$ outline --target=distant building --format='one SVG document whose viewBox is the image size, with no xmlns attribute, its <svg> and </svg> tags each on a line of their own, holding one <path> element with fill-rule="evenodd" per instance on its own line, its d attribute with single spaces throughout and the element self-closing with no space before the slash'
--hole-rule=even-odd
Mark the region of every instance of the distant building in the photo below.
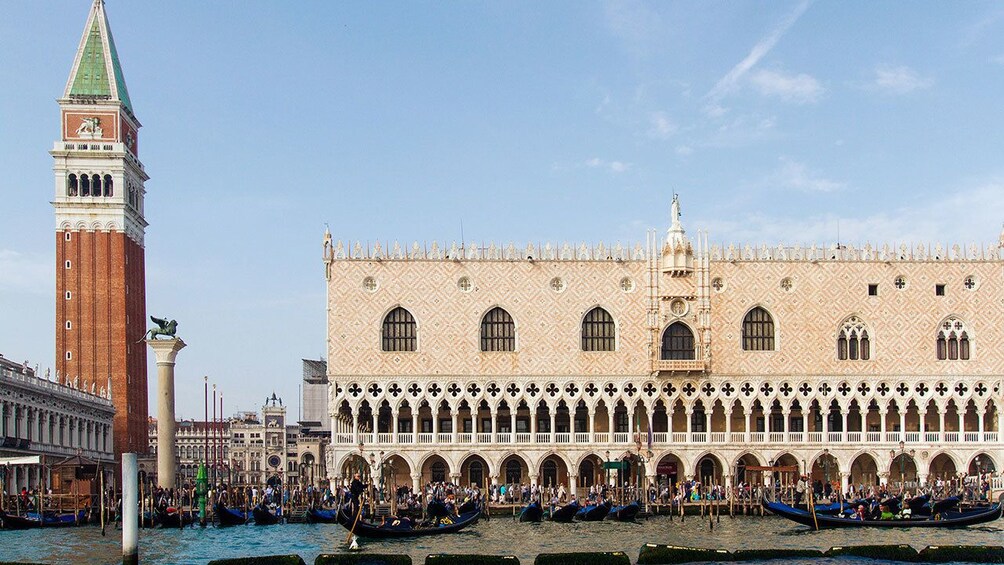
<svg viewBox="0 0 1004 565">
<path fill-rule="evenodd" d="M 261 419 L 249 417 L 232 421 L 231 425 L 230 468 L 233 483 L 254 485 L 273 484 L 285 484 L 290 485 L 299 483 L 299 470 L 297 444 L 300 426 L 286 423 L 286 407 L 274 393 L 263 405 Z"/>
<path fill-rule="evenodd" d="M 327 363 L 323 360 L 313 360 L 303 359 L 302 398 L 302 418 L 300 422 L 301 426 L 309 428 L 313 431 L 320 431 L 330 433 L 331 428 L 330 423 L 331 417 L 328 411 L 328 394 Z"/>
<path fill-rule="evenodd" d="M 180 486 L 193 485 L 200 464 L 209 460 L 210 479 L 213 480 L 213 468 L 218 473 L 221 481 L 226 481 L 230 450 L 231 426 L 235 419 L 225 419 L 221 421 L 209 422 L 194 420 L 180 420 L 176 422 L 177 441 L 175 447 L 178 466 L 177 480 Z M 158 421 L 154 418 L 149 419 L 149 440 L 151 448 L 151 456 L 142 458 L 139 462 L 141 472 L 145 473 L 150 480 L 156 480 L 156 455 L 158 448 L 157 427 Z M 250 417 L 256 417 L 255 413 L 250 413 Z"/>
<path fill-rule="evenodd" d="M 113 420 L 115 412 L 107 386 L 98 387 L 92 383 L 86 391 L 74 382 L 61 384 L 39 375 L 26 363 L 15 363 L 0 355 L 0 458 L 0 474 L 4 489 L 9 493 L 23 488 L 50 487 L 59 493 L 62 480 L 58 476 L 50 477 L 46 471 L 59 462 L 77 455 L 106 469 L 106 478 L 111 479 L 115 476 L 113 449 Z"/>
</svg>

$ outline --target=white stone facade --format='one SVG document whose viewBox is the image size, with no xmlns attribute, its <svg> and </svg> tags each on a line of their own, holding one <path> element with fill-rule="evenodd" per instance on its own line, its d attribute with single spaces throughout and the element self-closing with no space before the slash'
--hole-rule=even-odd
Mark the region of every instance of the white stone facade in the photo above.
<svg viewBox="0 0 1004 565">
<path fill-rule="evenodd" d="M 107 466 L 109 470 L 114 468 L 112 425 L 114 410 L 107 389 L 88 391 L 61 384 L 40 376 L 26 364 L 14 363 L 0 356 L 0 455 L 0 466 L 4 461 L 37 456 L 40 464 L 13 464 L 7 469 L 4 490 L 11 492 L 25 488 L 48 487 L 47 478 L 42 466 L 50 466 L 64 459 L 79 454 L 86 458 Z"/>
<path fill-rule="evenodd" d="M 413 485 L 442 477 L 463 483 L 540 482 L 582 487 L 605 479 L 600 463 L 607 459 L 627 460 L 631 469 L 618 480 L 668 482 L 694 476 L 727 482 L 743 479 L 745 465 L 795 464 L 817 477 L 854 484 L 919 480 L 999 468 L 1004 464 L 1004 299 L 1004 240 L 989 246 L 768 247 L 708 245 L 706 234 L 688 240 L 679 221 L 679 203 L 674 199 L 672 224 L 664 240 L 650 233 L 645 246 L 420 247 L 365 248 L 325 240 L 328 323 L 328 374 L 333 443 L 327 465 L 330 478 L 343 479 L 355 469 L 393 465 L 394 483 Z"/>
</svg>

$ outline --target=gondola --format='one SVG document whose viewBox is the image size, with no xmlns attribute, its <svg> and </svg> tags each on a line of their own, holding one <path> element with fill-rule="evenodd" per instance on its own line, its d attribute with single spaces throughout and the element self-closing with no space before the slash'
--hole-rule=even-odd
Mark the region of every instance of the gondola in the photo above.
<svg viewBox="0 0 1004 565">
<path fill-rule="evenodd" d="M 606 517 L 607 520 L 626 521 L 633 521 L 640 511 L 642 506 L 636 501 L 626 505 L 616 506 L 611 508 Z"/>
<path fill-rule="evenodd" d="M 271 512 L 268 507 L 262 504 L 254 507 L 252 511 L 254 518 L 254 524 L 264 526 L 278 524 L 282 516 L 280 514 L 276 514 Z"/>
<path fill-rule="evenodd" d="M 947 511 L 936 514 L 932 517 L 915 517 L 886 520 L 876 520 L 872 519 L 858 520 L 854 518 L 821 514 L 814 515 L 806 510 L 797 509 L 782 503 L 763 501 L 764 508 L 777 515 L 815 529 L 832 528 L 872 527 L 885 528 L 939 528 L 962 527 L 985 523 L 999 519 L 1002 514 L 1002 506 L 998 502 L 989 507 L 962 512 Z"/>
<path fill-rule="evenodd" d="M 349 505 L 342 507 L 336 514 L 339 524 L 361 537 L 380 538 L 402 538 L 453 533 L 477 522 L 481 514 L 481 508 L 477 507 L 473 510 L 454 517 L 447 516 L 415 523 L 405 518 L 394 518 L 388 519 L 381 523 L 372 522 L 368 519 L 357 518 Z"/>
<path fill-rule="evenodd" d="M 583 507 L 576 514 L 577 518 L 582 521 L 600 521 L 604 519 L 609 512 L 612 505 L 609 501 L 607 501 L 600 504 Z"/>
<path fill-rule="evenodd" d="M 169 507 L 164 510 L 158 510 L 155 512 L 157 516 L 156 520 L 160 524 L 161 528 L 179 528 L 184 525 L 188 525 L 192 523 L 194 519 L 191 512 L 186 512 L 174 507 Z"/>
<path fill-rule="evenodd" d="M 519 516 L 519 522 L 541 522 L 543 514 L 543 509 L 540 503 L 535 501 L 523 508 Z"/>
<path fill-rule="evenodd" d="M 40 516 L 38 513 L 30 512 L 23 516 L 16 516 L 0 512 L 0 525 L 3 529 L 14 530 L 43 527 L 47 528 L 52 527 L 69 527 L 87 523 L 85 510 L 79 510 L 75 517 L 74 513 L 64 513 L 60 514 L 47 512 Z"/>
<path fill-rule="evenodd" d="M 580 508 L 578 501 L 573 499 L 571 502 L 552 511 L 550 516 L 550 520 L 555 522 L 566 523 L 571 522 Z"/>
<path fill-rule="evenodd" d="M 214 513 L 221 527 L 240 525 L 246 524 L 248 520 L 246 512 L 236 510 L 229 508 L 222 502 L 217 502 L 214 507 Z"/>
<path fill-rule="evenodd" d="M 338 523 L 337 511 L 333 510 L 311 508 L 306 511 L 307 521 L 313 523 Z"/>
</svg>

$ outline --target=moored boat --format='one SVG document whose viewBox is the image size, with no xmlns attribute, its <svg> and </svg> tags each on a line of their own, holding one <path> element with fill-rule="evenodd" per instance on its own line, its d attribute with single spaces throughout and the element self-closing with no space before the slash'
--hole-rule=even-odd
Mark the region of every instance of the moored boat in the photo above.
<svg viewBox="0 0 1004 565">
<path fill-rule="evenodd" d="M 571 522 L 581 507 L 580 507 L 578 503 L 574 498 L 571 502 L 552 511 L 550 517 L 551 521 L 563 523 Z"/>
<path fill-rule="evenodd" d="M 86 515 L 86 511 L 81 510 L 76 513 L 61 513 L 47 512 L 41 515 L 37 513 L 30 512 L 23 516 L 12 515 L 0 512 L 0 528 L 11 530 L 36 528 L 41 527 L 68 527 L 87 523 Z"/>
<path fill-rule="evenodd" d="M 540 503 L 535 501 L 523 508 L 519 516 L 519 522 L 541 522 L 543 514 L 543 509 Z"/>
<path fill-rule="evenodd" d="M 215 514 L 220 526 L 228 526 L 243 525 L 247 523 L 248 519 L 246 512 L 229 508 L 223 502 L 217 502 L 214 508 Z"/>
<path fill-rule="evenodd" d="M 582 521 L 600 521 L 604 519 L 609 512 L 613 504 L 608 501 L 599 504 L 587 506 L 580 509 L 576 514 L 576 518 Z"/>
<path fill-rule="evenodd" d="M 633 521 L 640 511 L 642 506 L 636 501 L 630 503 L 630 504 L 612 507 L 606 517 L 607 520 L 628 521 Z"/>
<path fill-rule="evenodd" d="M 929 516 L 917 516 L 903 517 L 884 520 L 867 518 L 863 520 L 852 517 L 816 514 L 781 503 L 763 501 L 764 508 L 775 514 L 814 529 L 867 527 L 890 528 L 939 528 L 962 527 L 986 523 L 999 519 L 1003 513 L 1001 503 L 996 503 L 988 507 L 961 512 L 945 511 Z"/>
<path fill-rule="evenodd" d="M 477 522 L 481 514 L 480 506 L 468 512 L 455 516 L 441 516 L 417 523 L 407 518 L 388 517 L 377 523 L 357 516 L 350 506 L 343 506 L 336 514 L 338 521 L 341 525 L 355 534 L 362 537 L 381 538 L 400 538 L 444 534 L 456 532 Z"/>
<path fill-rule="evenodd" d="M 307 521 L 313 523 L 338 523 L 337 511 L 334 510 L 311 508 L 306 511 Z"/>
<path fill-rule="evenodd" d="M 186 512 L 180 509 L 172 507 L 165 508 L 167 509 L 155 511 L 157 516 L 156 520 L 162 528 L 178 528 L 193 523 L 194 518 L 191 512 Z"/>
<path fill-rule="evenodd" d="M 254 519 L 254 524 L 264 526 L 277 524 L 281 518 L 281 514 L 273 513 L 266 505 L 258 505 L 253 508 L 252 512 Z"/>
</svg>

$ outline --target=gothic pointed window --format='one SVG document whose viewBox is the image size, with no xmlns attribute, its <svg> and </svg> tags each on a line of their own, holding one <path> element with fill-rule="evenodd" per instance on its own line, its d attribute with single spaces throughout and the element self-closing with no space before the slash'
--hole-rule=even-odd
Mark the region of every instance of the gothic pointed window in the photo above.
<svg viewBox="0 0 1004 565">
<path fill-rule="evenodd" d="M 742 326 L 742 344 L 743 350 L 752 351 L 771 351 L 775 349 L 775 331 L 773 319 L 767 311 L 760 307 L 755 307 L 745 315 Z"/>
<path fill-rule="evenodd" d="M 416 351 L 417 331 L 415 320 L 411 313 L 402 307 L 398 307 L 388 313 L 384 319 L 382 329 L 382 351 Z"/>
<path fill-rule="evenodd" d="M 837 353 L 838 360 L 870 360 L 870 341 L 866 325 L 861 319 L 856 316 L 852 316 L 845 320 L 840 329 L 837 339 Z"/>
<path fill-rule="evenodd" d="M 936 352 L 938 360 L 969 360 L 971 356 L 971 336 L 965 323 L 954 316 L 950 316 L 939 326 L 936 338 Z"/>
<path fill-rule="evenodd" d="M 482 318 L 481 327 L 481 351 L 491 351 L 508 352 L 515 351 L 515 329 L 514 322 L 510 314 L 499 306 L 490 311 Z"/>
<path fill-rule="evenodd" d="M 695 342 L 693 333 L 687 325 L 681 322 L 674 322 L 663 332 L 660 358 L 664 360 L 694 360 L 696 356 L 695 347 Z"/>
<path fill-rule="evenodd" d="M 589 311 L 583 319 L 581 331 L 581 346 L 583 351 L 614 351 L 616 327 L 613 317 L 604 309 L 599 306 Z"/>
</svg>

